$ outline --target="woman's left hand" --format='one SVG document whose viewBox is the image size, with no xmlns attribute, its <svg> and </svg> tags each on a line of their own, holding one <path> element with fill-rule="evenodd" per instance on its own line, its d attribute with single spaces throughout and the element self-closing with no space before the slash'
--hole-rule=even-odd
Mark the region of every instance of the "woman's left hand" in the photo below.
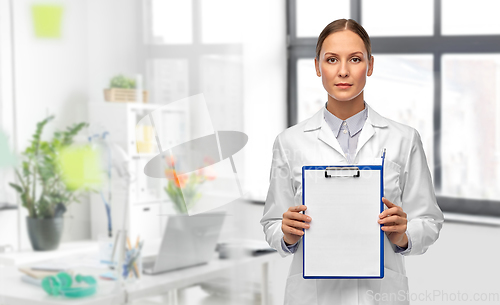
<svg viewBox="0 0 500 305">
<path fill-rule="evenodd" d="M 392 243 L 402 248 L 406 249 L 408 245 L 408 239 L 405 233 L 407 228 L 407 215 L 400 206 L 394 204 L 384 197 L 383 196 L 382 200 L 384 204 L 389 208 L 385 210 L 379 215 L 378 223 L 384 225 L 380 228 L 386 232 L 387 236 Z"/>
</svg>

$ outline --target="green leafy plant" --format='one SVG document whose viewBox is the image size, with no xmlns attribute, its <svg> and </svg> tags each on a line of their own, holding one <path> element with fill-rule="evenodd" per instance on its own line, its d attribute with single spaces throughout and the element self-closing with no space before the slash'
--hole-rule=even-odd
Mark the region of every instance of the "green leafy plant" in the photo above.
<svg viewBox="0 0 500 305">
<path fill-rule="evenodd" d="M 30 144 L 22 154 L 22 163 L 21 168 L 14 170 L 20 184 L 8 183 L 19 193 L 23 206 L 28 210 L 30 218 L 50 218 L 54 217 L 56 207 L 61 204 L 68 205 L 72 202 L 79 202 L 79 197 L 86 191 L 92 190 L 90 188 L 72 189 L 67 186 L 63 180 L 63 175 L 58 160 L 59 152 L 73 143 L 73 139 L 81 129 L 89 125 L 86 123 L 75 124 L 69 127 L 64 131 L 56 131 L 51 141 L 42 141 L 41 136 L 44 128 L 47 123 L 53 120 L 54 116 L 50 116 L 38 123 L 34 134 Z"/>
<path fill-rule="evenodd" d="M 124 76 L 120 74 L 112 78 L 110 82 L 110 88 L 117 88 L 130 89 L 134 89 L 136 88 L 136 84 L 134 79 L 131 79 Z"/>
</svg>

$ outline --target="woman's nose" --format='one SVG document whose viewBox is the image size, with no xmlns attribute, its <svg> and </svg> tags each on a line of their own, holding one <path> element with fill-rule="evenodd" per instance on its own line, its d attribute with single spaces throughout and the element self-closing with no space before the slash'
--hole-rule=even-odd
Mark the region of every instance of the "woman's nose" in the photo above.
<svg viewBox="0 0 500 305">
<path fill-rule="evenodd" d="M 346 64 L 342 64 L 339 71 L 339 76 L 342 77 L 347 77 L 349 75 L 348 71 L 347 66 Z"/>
</svg>

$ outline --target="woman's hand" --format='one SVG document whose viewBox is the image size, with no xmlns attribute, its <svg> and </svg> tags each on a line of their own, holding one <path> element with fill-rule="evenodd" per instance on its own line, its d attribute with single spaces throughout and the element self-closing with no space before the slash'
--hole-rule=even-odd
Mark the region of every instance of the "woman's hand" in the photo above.
<svg viewBox="0 0 500 305">
<path fill-rule="evenodd" d="M 385 210 L 379 215 L 378 223 L 384 225 L 380 228 L 386 232 L 387 236 L 392 243 L 400 247 L 405 249 L 408 245 L 408 241 L 407 237 L 405 233 L 407 228 L 407 214 L 403 211 L 401 207 L 394 204 L 384 197 L 383 196 L 382 200 L 384 204 L 389 208 Z"/>
<path fill-rule="evenodd" d="M 308 208 L 304 205 L 290 207 L 283 215 L 282 226 L 282 230 L 284 234 L 284 240 L 286 245 L 292 245 L 296 243 L 301 237 L 304 233 L 301 228 L 307 229 L 311 226 L 307 223 L 311 221 L 310 217 L 299 212 L 304 211 Z"/>
</svg>

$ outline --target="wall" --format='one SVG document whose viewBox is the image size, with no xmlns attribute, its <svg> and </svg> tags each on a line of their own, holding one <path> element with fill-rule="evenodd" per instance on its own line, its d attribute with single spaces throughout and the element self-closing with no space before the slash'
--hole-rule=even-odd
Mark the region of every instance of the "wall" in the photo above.
<svg viewBox="0 0 500 305">
<path fill-rule="evenodd" d="M 248 142 L 245 148 L 246 189 L 250 192 L 251 199 L 265 200 L 269 179 L 272 155 L 272 148 L 276 136 L 287 127 L 286 116 L 286 94 L 287 66 L 286 37 L 286 1 L 261 1 L 248 2 L 244 22 L 249 26 L 245 27 L 243 56 L 244 69 L 244 130 L 248 137 Z M 258 15 L 258 22 L 254 21 Z"/>
<path fill-rule="evenodd" d="M 139 32 L 141 28 L 139 24 L 140 1 L 128 0 L 108 0 L 104 1 L 94 0 L 86 1 L 87 4 L 86 11 L 88 18 L 87 48 L 88 60 L 87 67 L 88 96 L 89 102 L 104 102 L 103 89 L 108 87 L 110 79 L 117 74 L 123 74 L 131 77 L 138 73 L 141 73 L 140 68 L 139 48 L 141 45 L 138 39 Z"/>
<path fill-rule="evenodd" d="M 55 115 L 55 120 L 46 126 L 42 139 L 48 140 L 56 129 L 65 129 L 68 125 L 87 120 L 86 102 L 88 98 L 88 80 L 86 41 L 86 32 L 87 16 L 85 12 L 86 1 L 53 1 L 49 3 L 63 6 L 61 37 L 57 39 L 39 38 L 35 37 L 31 8 L 33 4 L 40 4 L 39 1 L 22 0 L 14 2 L 14 28 L 16 88 L 16 134 L 17 150 L 22 151 L 28 145 L 37 123 L 49 115 Z M 65 215 L 65 227 L 62 241 L 84 239 L 89 236 L 88 222 L 89 208 L 85 197 L 80 204 L 71 204 L 69 211 Z M 22 209 L 20 229 L 21 229 L 21 248 L 30 248 L 27 238 L 25 220 L 26 210 Z"/>
<path fill-rule="evenodd" d="M 87 105 L 89 101 L 103 101 L 102 89 L 107 86 L 111 77 L 119 73 L 137 73 L 136 33 L 139 28 L 136 24 L 138 15 L 137 10 L 138 1 L 82 1 L 54 1 L 44 2 L 29 0 L 19 0 L 13 1 L 15 64 L 15 85 L 16 104 L 15 123 L 8 118 L 14 118 L 14 111 L 11 104 L 13 92 L 8 90 L 12 82 L 11 72 L 7 64 L 11 58 L 9 41 L 8 30 L 8 0 L 0 0 L 0 21 L 0 46 L 1 80 L 0 84 L 2 125 L 14 133 L 17 151 L 23 151 L 29 143 L 37 123 L 49 115 L 55 115 L 55 120 L 48 124 L 44 132 L 43 139 L 48 139 L 56 129 L 64 129 L 71 124 L 88 120 Z M 60 39 L 35 38 L 31 9 L 32 4 L 54 4 L 63 6 L 62 29 Z M 80 204 L 73 202 L 65 216 L 65 225 L 63 241 L 90 239 L 90 208 L 86 196 Z M 26 212 L 23 208 L 20 215 L 21 248 L 29 248 L 25 220 Z M 84 144 L 87 140 L 87 135 L 85 131 L 76 140 Z M 12 232 L 13 228 L 0 228 Z"/>
<path fill-rule="evenodd" d="M 13 112 L 12 67 L 11 35 L 10 26 L 11 22 L 10 15 L 10 6 L 8 0 L 0 0 L 0 130 L 8 136 L 10 148 L 14 146 L 13 128 L 14 128 Z M 0 245 L 10 245 L 17 248 L 18 240 L 18 231 L 17 210 L 9 210 L 7 211 L 0 211 L 0 232 L 10 232 L 10 234 L 0 234 Z M 15 191 L 8 186 L 8 182 L 14 180 L 14 171 L 11 169 L 4 168 L 0 170 L 0 202 L 16 203 L 16 196 Z"/>
</svg>

